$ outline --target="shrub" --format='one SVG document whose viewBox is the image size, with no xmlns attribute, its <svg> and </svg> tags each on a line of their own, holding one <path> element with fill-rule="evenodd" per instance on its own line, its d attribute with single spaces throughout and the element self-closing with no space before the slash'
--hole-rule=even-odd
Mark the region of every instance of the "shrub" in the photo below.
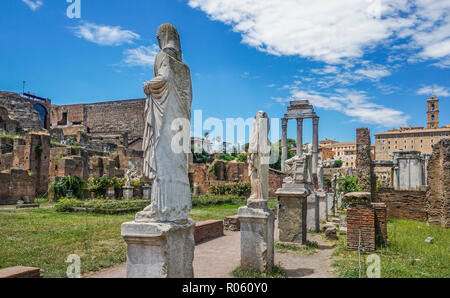
<svg viewBox="0 0 450 298">
<path fill-rule="evenodd" d="M 232 184 L 211 185 L 210 188 L 211 194 L 216 195 L 229 195 L 246 196 L 250 195 L 251 191 L 251 185 L 248 183 L 234 183 Z"/>
<path fill-rule="evenodd" d="M 58 202 L 55 206 L 56 211 L 59 212 L 71 212 L 74 207 L 79 207 L 83 206 L 83 202 L 79 200 L 75 199 L 63 198 L 58 201 Z"/>
<path fill-rule="evenodd" d="M 93 176 L 89 181 L 89 189 L 90 191 L 95 193 L 96 197 L 104 197 L 106 194 L 107 189 L 110 187 L 114 187 L 116 193 L 117 193 L 122 189 L 125 184 L 125 180 L 120 178 L 112 177 L 114 178 L 109 178 L 105 176 Z"/>
<path fill-rule="evenodd" d="M 358 179 L 357 176 L 346 176 L 338 179 L 339 189 L 340 192 L 344 192 L 344 194 L 346 194 L 352 192 L 361 192 L 362 190 L 358 183 Z M 348 201 L 344 198 L 343 197 L 342 203 L 342 207 L 344 208 L 348 205 Z"/>
<path fill-rule="evenodd" d="M 207 206 L 217 205 L 228 204 L 233 204 L 244 203 L 246 202 L 246 198 L 242 196 L 230 195 L 222 195 L 224 196 L 216 195 L 201 195 L 197 196 L 192 196 L 192 207 Z"/>
<path fill-rule="evenodd" d="M 233 161 L 235 158 L 231 155 L 227 153 L 226 154 L 222 154 L 217 156 L 216 159 L 217 160 L 229 161 Z"/>
<path fill-rule="evenodd" d="M 240 162 L 245 162 L 243 163 L 247 162 L 248 158 L 248 155 L 245 153 L 241 153 L 237 155 L 237 161 Z"/>
<path fill-rule="evenodd" d="M 49 192 L 54 194 L 54 197 L 56 201 L 61 198 L 66 197 L 69 190 L 72 191 L 74 197 L 81 199 L 83 198 L 83 193 L 87 188 L 87 183 L 79 177 L 67 176 L 65 177 L 58 177 L 52 184 L 50 188 Z"/>
<path fill-rule="evenodd" d="M 64 198 L 65 199 L 61 199 L 55 206 L 57 212 L 72 212 L 74 207 L 80 207 L 85 208 L 85 212 L 91 213 L 104 214 L 113 214 L 131 212 L 137 212 L 142 210 L 149 205 L 149 201 L 139 200 L 128 200 L 124 201 L 106 200 L 94 200 L 86 202 L 80 201 L 80 200 Z"/>
</svg>

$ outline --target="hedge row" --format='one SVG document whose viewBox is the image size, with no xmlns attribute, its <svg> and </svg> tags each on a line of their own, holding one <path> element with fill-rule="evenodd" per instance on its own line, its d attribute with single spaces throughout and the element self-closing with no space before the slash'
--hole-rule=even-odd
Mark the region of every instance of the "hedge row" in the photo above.
<svg viewBox="0 0 450 298">
<path fill-rule="evenodd" d="M 64 198 L 59 201 L 55 206 L 56 211 L 61 212 L 74 212 L 78 208 L 83 208 L 80 210 L 90 213 L 110 214 L 114 214 L 132 212 L 136 212 L 141 211 L 150 204 L 149 201 L 141 200 L 124 200 L 120 201 L 108 200 L 94 200 L 86 202 L 75 199 Z"/>
<path fill-rule="evenodd" d="M 246 197 L 242 196 L 234 195 L 212 195 L 208 194 L 206 195 L 192 196 L 192 207 L 210 206 L 214 205 L 233 204 L 237 204 L 246 203 Z"/>
</svg>

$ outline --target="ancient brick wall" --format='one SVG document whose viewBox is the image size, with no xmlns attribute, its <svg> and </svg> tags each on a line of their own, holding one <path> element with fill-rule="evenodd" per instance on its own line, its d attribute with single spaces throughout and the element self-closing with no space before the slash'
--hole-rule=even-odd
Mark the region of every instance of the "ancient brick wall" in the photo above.
<svg viewBox="0 0 450 298">
<path fill-rule="evenodd" d="M 26 196 L 30 199 L 31 202 L 34 202 L 35 195 L 36 189 L 36 184 L 35 177 L 31 176 L 29 172 L 25 170 L 21 169 L 14 169 L 14 168 L 8 171 L 0 172 L 0 205 L 10 204 L 14 204 L 23 197 Z"/>
<path fill-rule="evenodd" d="M 46 134 L 39 134 L 31 133 L 26 135 L 25 145 L 24 152 L 24 169 L 30 171 L 35 178 L 36 184 L 36 191 L 40 196 L 46 193 L 48 189 L 49 174 L 50 158 L 50 135 Z"/>
<path fill-rule="evenodd" d="M 192 187 L 196 182 L 199 187 L 199 194 L 204 194 L 209 193 L 211 185 L 238 183 L 250 183 L 250 178 L 248 175 L 248 163 L 228 162 L 217 161 L 218 171 L 218 175 L 209 172 L 210 166 L 209 164 L 189 164 L 189 178 Z M 276 197 L 275 192 L 282 187 L 283 179 L 285 178 L 285 174 L 279 171 L 269 169 L 269 197 L 274 198 Z"/>
<path fill-rule="evenodd" d="M 428 214 L 427 223 L 433 225 L 439 225 L 443 227 L 450 227 L 450 139 L 443 139 L 433 147 L 433 152 L 428 164 L 428 179 L 427 183 L 429 187 L 426 197 L 426 210 Z"/>
<path fill-rule="evenodd" d="M 375 236 L 375 210 L 372 206 L 358 205 L 353 205 L 347 208 L 347 249 L 358 249 L 360 238 L 360 230 L 361 232 L 361 251 L 375 251 L 376 247 Z"/>
<path fill-rule="evenodd" d="M 387 231 L 387 207 L 385 203 L 372 203 L 371 205 L 375 212 L 375 226 L 376 244 L 385 246 L 387 243 L 388 236 Z"/>
<path fill-rule="evenodd" d="M 109 102 L 85 105 L 86 121 L 86 125 L 91 134 L 119 134 L 128 133 L 128 137 L 130 142 L 143 136 L 145 126 L 144 121 L 145 99 L 137 99 L 135 100 L 129 100 Z"/>
<path fill-rule="evenodd" d="M 381 202 L 386 204 L 387 208 L 387 217 L 395 218 L 400 219 L 407 219 L 419 221 L 425 221 L 427 218 L 427 214 L 425 206 L 426 191 L 404 191 L 396 190 L 389 188 L 381 188 L 377 193 L 377 202 Z"/>
<path fill-rule="evenodd" d="M 43 124 L 37 111 L 33 106 L 33 103 L 16 93 L 0 91 L 0 107 L 3 107 L 8 112 L 8 116 L 10 120 L 14 121 L 18 126 L 18 130 L 14 133 L 23 134 L 30 131 L 43 131 Z"/>
</svg>

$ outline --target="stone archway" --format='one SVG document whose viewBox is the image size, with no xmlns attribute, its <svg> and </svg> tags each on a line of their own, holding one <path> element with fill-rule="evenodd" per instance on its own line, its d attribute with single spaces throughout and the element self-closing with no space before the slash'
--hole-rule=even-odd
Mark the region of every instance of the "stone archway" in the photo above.
<svg viewBox="0 0 450 298">
<path fill-rule="evenodd" d="M 43 105 L 39 103 L 34 103 L 36 104 L 33 104 L 34 109 L 38 112 L 43 128 L 48 129 L 49 129 L 48 125 L 49 121 L 49 113 L 46 106 Z"/>
</svg>

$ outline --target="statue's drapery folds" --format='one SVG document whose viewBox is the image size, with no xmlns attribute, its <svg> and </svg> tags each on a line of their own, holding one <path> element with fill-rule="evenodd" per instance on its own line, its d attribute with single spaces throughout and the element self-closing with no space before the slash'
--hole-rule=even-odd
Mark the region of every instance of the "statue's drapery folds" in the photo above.
<svg viewBox="0 0 450 298">
<path fill-rule="evenodd" d="M 177 31 L 172 25 L 166 24 L 160 27 L 157 35 L 161 51 L 157 54 L 154 65 L 154 79 L 144 83 L 144 90 L 147 95 L 147 99 L 145 111 L 145 127 L 143 144 L 144 158 L 144 175 L 153 180 L 152 195 L 152 204 L 143 211 L 137 214 L 136 222 L 155 222 L 182 221 L 186 220 L 191 209 L 190 187 L 188 177 L 188 153 L 173 149 L 173 141 L 179 135 L 181 130 L 191 132 L 189 127 L 180 127 L 173 123 L 184 123 L 189 126 L 191 114 L 192 92 L 190 69 L 182 60 L 180 39 Z M 189 141 L 185 137 L 182 141 Z"/>
</svg>

